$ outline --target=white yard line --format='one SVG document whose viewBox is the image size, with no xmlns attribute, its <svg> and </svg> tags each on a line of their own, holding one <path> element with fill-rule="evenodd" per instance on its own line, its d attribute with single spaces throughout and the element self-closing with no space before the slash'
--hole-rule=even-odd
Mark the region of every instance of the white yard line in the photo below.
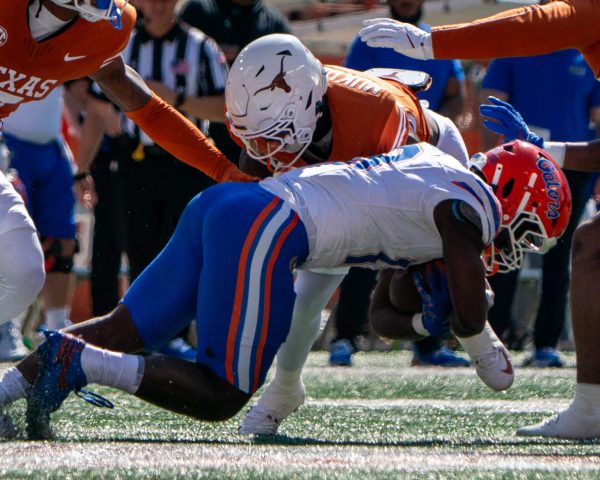
<svg viewBox="0 0 600 480">
<path fill-rule="evenodd" d="M 362 470 L 418 472 L 449 469 L 508 470 L 529 470 L 576 471 L 595 470 L 600 469 L 600 458 L 590 456 L 505 454 L 478 452 L 471 454 L 453 452 L 450 444 L 445 450 L 415 447 L 321 445 L 317 446 L 283 446 L 261 445 L 122 443 L 116 444 L 90 443 L 80 444 L 76 443 L 62 444 L 43 443 L 27 444 L 3 444 L 0 448 L 0 473 L 17 470 L 21 473 L 33 472 L 42 470 L 47 473 L 65 468 L 76 469 L 145 469 L 185 469 L 189 472 L 200 468 L 204 469 L 225 468 L 231 469 L 250 468 L 290 472 L 328 469 L 357 471 Z"/>
<path fill-rule="evenodd" d="M 322 406 L 333 407 L 337 406 L 346 407 L 358 407 L 366 409 L 397 408 L 424 408 L 450 410 L 463 411 L 467 409 L 489 410 L 500 413 L 544 413 L 553 412 L 566 407 L 570 401 L 565 399 L 557 399 L 512 400 L 467 400 L 457 399 L 451 400 L 411 399 L 331 399 L 317 400 L 308 399 L 304 405 L 317 407 Z"/>
</svg>

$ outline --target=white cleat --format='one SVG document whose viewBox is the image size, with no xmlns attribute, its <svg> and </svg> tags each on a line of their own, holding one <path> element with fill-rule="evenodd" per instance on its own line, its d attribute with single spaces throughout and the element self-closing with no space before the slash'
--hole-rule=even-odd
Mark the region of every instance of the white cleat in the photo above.
<svg viewBox="0 0 600 480">
<path fill-rule="evenodd" d="M 477 374 L 480 378 L 487 386 L 496 391 L 500 391 L 507 390 L 512 384 L 514 380 L 514 370 L 508 350 L 501 343 L 495 342 L 491 345 L 491 349 L 473 358 Z"/>
<path fill-rule="evenodd" d="M 282 421 L 299 408 L 304 403 L 305 395 L 304 386 L 301 381 L 300 384 L 292 388 L 287 389 L 277 386 L 274 381 L 269 384 L 257 403 L 248 412 L 238 428 L 238 433 L 246 435 L 275 435 Z"/>
<path fill-rule="evenodd" d="M 523 427 L 517 430 L 517 435 L 524 436 L 533 436 L 572 439 L 587 439 L 600 438 L 600 415 L 590 415 L 586 409 L 578 408 L 573 402 L 568 408 L 537 424 Z"/>
</svg>

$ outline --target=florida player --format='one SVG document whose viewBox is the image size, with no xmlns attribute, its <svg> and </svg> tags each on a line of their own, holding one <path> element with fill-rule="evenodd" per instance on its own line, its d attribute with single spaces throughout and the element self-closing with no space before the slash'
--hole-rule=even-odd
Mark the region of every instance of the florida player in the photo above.
<svg viewBox="0 0 600 480">
<path fill-rule="evenodd" d="M 228 126 L 234 139 L 244 147 L 245 154 L 239 163 L 249 172 L 262 176 L 283 171 L 292 167 L 326 161 L 348 161 L 355 157 L 384 153 L 404 144 L 419 141 L 428 141 L 465 164 L 468 157 L 464 143 L 455 125 L 447 118 L 422 108 L 414 94 L 401 80 L 395 70 L 378 70 L 380 76 L 335 66 L 323 66 L 297 38 L 289 35 L 275 34 L 260 38 L 245 47 L 232 65 L 225 91 Z M 275 433 L 279 423 L 303 402 L 304 390 L 301 380 L 301 370 L 319 330 L 321 311 L 346 274 L 346 269 L 327 272 L 303 270 L 299 273 L 296 284 L 297 297 L 292 330 L 278 357 L 276 376 L 239 427 L 241 433 Z"/>
<path fill-rule="evenodd" d="M 480 255 L 489 246 L 488 268 L 519 268 L 525 251 L 537 251 L 563 232 L 570 212 L 570 194 L 562 173 L 544 152 L 528 144 L 516 142 L 475 157 L 470 172 L 461 163 L 432 146 L 421 143 L 376 156 L 297 169 L 257 183 L 230 183 L 213 186 L 196 197 L 187 207 L 169 244 L 136 280 L 116 309 L 109 314 L 47 335 L 47 341 L 17 366 L 31 386 L 28 396 L 29 433 L 35 436 L 47 434 L 49 416 L 73 390 L 95 403 L 108 404 L 80 389 L 90 382 L 113 386 L 167 409 L 203 420 L 223 420 L 235 414 L 261 385 L 280 345 L 289 332 L 294 304 L 294 269 L 365 265 L 375 269 L 404 267 L 443 257 L 447 274 L 447 286 L 455 314 L 449 325 L 470 352 L 477 352 L 479 370 L 494 369 L 492 388 L 507 389 L 514 379 L 506 351 L 484 328 L 486 315 L 485 268 Z M 133 352 L 145 347 L 152 351 L 195 317 L 198 322 L 198 351 L 197 364 L 155 354 L 147 357 L 116 352 Z M 434 319 L 425 309 L 421 318 L 421 328 L 440 328 L 447 320 L 443 314 Z M 21 396 L 3 379 L 0 383 L 0 406 Z M 504 371 L 498 371 L 495 356 L 505 357 Z"/>
<path fill-rule="evenodd" d="M 17 0 L 0 2 L 0 120 L 18 108 L 20 104 L 45 98 L 50 91 L 66 81 L 87 76 L 94 78 L 112 100 L 155 141 L 179 159 L 200 169 L 218 181 L 250 179 L 248 175 L 243 174 L 206 140 L 197 128 L 167 104 L 151 92 L 138 75 L 123 63 L 120 54 L 127 42 L 135 20 L 135 10 L 120 0 Z M 2 177 L 0 181 L 0 232 L 2 236 L 0 320 L 8 321 L 27 307 L 38 293 L 44 283 L 43 258 L 33 225 L 20 198 Z M 10 369 L 7 374 L 15 376 L 15 383 L 21 381 L 17 371 Z"/>
<path fill-rule="evenodd" d="M 392 48 L 398 52 L 413 58 L 424 59 L 486 59 L 504 57 L 541 55 L 568 48 L 578 49 L 583 55 L 596 77 L 600 77 L 600 36 L 597 28 L 600 17 L 600 4 L 594 0 L 552 0 L 540 2 L 544 5 L 530 5 L 505 11 L 493 16 L 467 23 L 433 27 L 431 32 L 425 32 L 409 24 L 382 18 L 365 21 L 366 26 L 358 33 L 364 42 L 375 47 Z"/>
</svg>

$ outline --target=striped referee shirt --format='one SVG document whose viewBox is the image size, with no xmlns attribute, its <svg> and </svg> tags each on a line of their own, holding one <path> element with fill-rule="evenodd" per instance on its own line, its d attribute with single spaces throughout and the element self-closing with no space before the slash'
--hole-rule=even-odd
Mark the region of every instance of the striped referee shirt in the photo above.
<svg viewBox="0 0 600 480">
<path fill-rule="evenodd" d="M 177 92 L 185 92 L 185 96 L 207 96 L 223 94 L 228 70 L 224 54 L 214 40 L 199 30 L 178 21 L 169 33 L 159 38 L 151 37 L 141 24 L 136 27 L 123 54 L 124 61 L 138 72 L 144 80 L 155 80 Z M 125 131 L 145 145 L 153 145 L 153 141 L 130 120 L 125 118 Z M 187 116 L 207 135 L 209 125 L 208 121 Z"/>
</svg>

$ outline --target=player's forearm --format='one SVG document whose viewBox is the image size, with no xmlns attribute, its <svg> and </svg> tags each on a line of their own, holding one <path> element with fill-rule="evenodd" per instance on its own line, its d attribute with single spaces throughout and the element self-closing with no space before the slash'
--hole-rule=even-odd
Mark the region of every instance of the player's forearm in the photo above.
<svg viewBox="0 0 600 480">
<path fill-rule="evenodd" d="M 227 181 L 234 177 L 242 179 L 243 175 L 196 127 L 172 107 L 154 94 L 150 101 L 142 108 L 124 113 L 137 124 L 152 140 L 181 161 L 203 172 L 218 182 Z"/>
<path fill-rule="evenodd" d="M 433 53 L 435 58 L 485 59 L 503 57 L 536 55 L 543 54 L 566 48 L 584 48 L 597 43 L 600 38 L 597 31 L 597 25 L 600 9 L 592 0 L 583 0 L 576 2 L 565 2 L 561 1 L 551 2 L 545 5 L 535 5 L 505 11 L 496 15 L 470 23 L 437 27 L 432 28 Z"/>
</svg>

